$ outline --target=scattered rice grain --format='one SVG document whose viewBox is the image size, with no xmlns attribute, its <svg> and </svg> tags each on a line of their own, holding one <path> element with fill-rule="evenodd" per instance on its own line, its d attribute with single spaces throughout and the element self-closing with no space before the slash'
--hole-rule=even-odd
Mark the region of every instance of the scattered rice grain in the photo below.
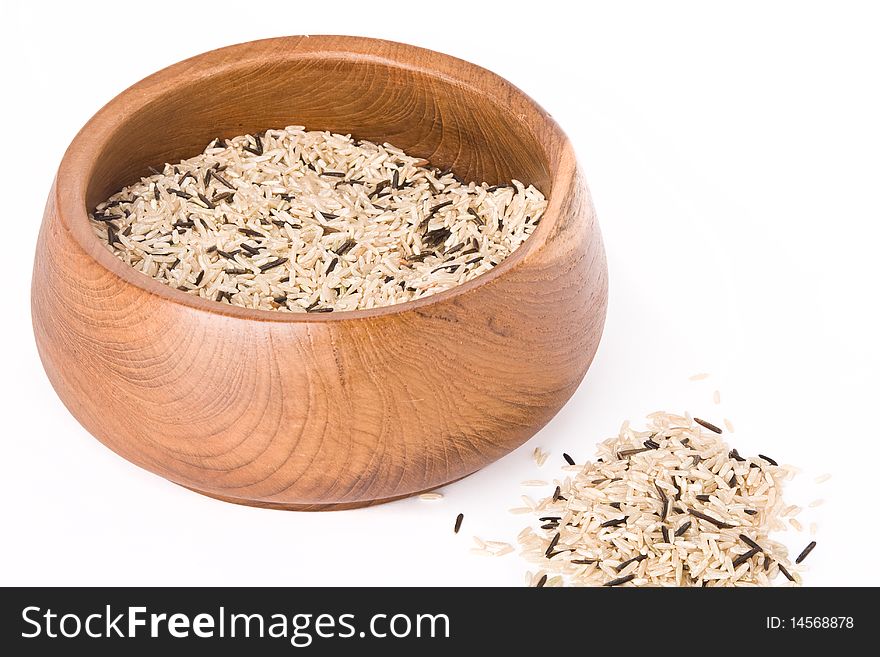
<svg viewBox="0 0 880 657">
<path fill-rule="evenodd" d="M 795 564 L 800 564 L 813 550 L 817 545 L 816 541 L 811 541 L 803 550 L 795 560 Z"/>
<path fill-rule="evenodd" d="M 539 467 L 543 466 L 550 454 L 551 453 L 543 451 L 540 447 L 536 447 L 533 452 L 533 457 L 536 463 Z"/>
</svg>

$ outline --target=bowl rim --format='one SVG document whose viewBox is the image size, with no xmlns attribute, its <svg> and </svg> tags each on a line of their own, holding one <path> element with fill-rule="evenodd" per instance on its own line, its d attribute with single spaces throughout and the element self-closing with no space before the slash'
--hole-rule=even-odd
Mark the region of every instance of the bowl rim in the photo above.
<svg viewBox="0 0 880 657">
<path fill-rule="evenodd" d="M 576 164 L 570 141 L 549 113 L 520 89 L 502 77 L 480 66 L 444 53 L 389 40 L 340 35 L 300 35 L 277 37 L 239 43 L 204 52 L 170 65 L 136 82 L 109 101 L 81 128 L 67 149 L 58 168 L 51 198 L 56 215 L 83 252 L 104 269 L 142 291 L 159 298 L 198 311 L 246 320 L 288 323 L 342 322 L 396 315 L 470 295 L 516 268 L 532 253 L 539 250 L 553 233 L 561 214 L 565 193 L 576 173 Z M 547 208 L 538 226 L 516 251 L 490 270 L 464 283 L 427 297 L 376 308 L 328 313 L 298 313 L 259 309 L 220 303 L 176 289 L 140 272 L 124 262 L 108 249 L 93 231 L 87 214 L 86 193 L 99 155 L 127 120 L 145 106 L 186 86 L 194 70 L 213 75 L 262 61 L 267 53 L 277 58 L 280 54 L 289 60 L 312 58 L 358 60 L 406 69 L 442 79 L 496 103 L 491 94 L 491 86 L 506 90 L 528 114 L 521 113 L 513 115 L 535 139 L 547 158 L 550 183 Z M 535 134 L 538 125 L 552 134 L 552 140 Z"/>
</svg>

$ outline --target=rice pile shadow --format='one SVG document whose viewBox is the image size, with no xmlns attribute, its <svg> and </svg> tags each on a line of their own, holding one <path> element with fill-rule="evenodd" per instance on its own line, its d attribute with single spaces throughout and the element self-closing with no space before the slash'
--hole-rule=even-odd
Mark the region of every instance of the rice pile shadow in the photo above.
<svg viewBox="0 0 880 657">
<path fill-rule="evenodd" d="M 120 259 L 144 274 L 170 286 L 207 299 L 250 308 L 294 312 L 326 312 L 366 309 L 406 302 L 452 288 L 487 272 L 519 248 L 538 224 L 548 203 L 539 190 L 516 181 L 499 185 L 463 183 L 450 171 L 440 171 L 388 144 L 380 145 L 347 136 L 292 127 L 212 141 L 201 155 L 164 168 L 111 196 L 89 215 L 95 232 Z"/>
<path fill-rule="evenodd" d="M 599 444 L 597 460 L 578 467 L 566 453 L 570 476 L 559 483 L 552 495 L 530 506 L 540 522 L 539 528 L 527 527 L 518 535 L 524 556 L 540 568 L 526 577 L 528 586 L 768 586 L 780 575 L 793 584 L 802 583 L 798 567 L 790 562 L 786 546 L 769 538 L 769 532 L 785 530 L 784 517 L 797 513 L 798 507 L 785 505 L 782 495 L 783 484 L 795 471 L 762 454 L 754 458 L 743 457 L 720 438 L 721 429 L 703 419 L 660 413 L 649 415 L 650 425 L 646 431 L 633 431 L 626 422 L 618 435 Z M 815 546 L 812 542 L 795 562 L 799 565 Z"/>
</svg>

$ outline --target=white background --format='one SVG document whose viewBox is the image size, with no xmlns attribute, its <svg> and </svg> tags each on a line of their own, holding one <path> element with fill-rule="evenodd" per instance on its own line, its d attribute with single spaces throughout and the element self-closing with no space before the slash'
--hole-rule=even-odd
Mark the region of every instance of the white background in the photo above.
<svg viewBox="0 0 880 657">
<path fill-rule="evenodd" d="M 554 478 L 564 450 L 582 460 L 625 419 L 663 408 L 736 423 L 732 442 L 744 453 L 762 452 L 805 468 L 791 499 L 803 505 L 820 496 L 827 502 L 804 519 L 819 522 L 818 546 L 808 561 L 807 584 L 880 584 L 876 570 L 865 563 L 880 539 L 876 520 L 880 351 L 877 248 L 880 243 L 880 110 L 878 17 L 868 3 L 567 3 L 249 2 L 49 3 L 34 1 L 2 4 L 2 184 L 6 294 L 2 317 L 2 523 L 0 527 L 0 584 L 521 585 L 527 565 L 515 554 L 495 559 L 470 555 L 471 536 L 512 541 L 527 518 L 506 513 L 518 503 L 524 478 Z M 224 504 L 184 490 L 125 462 L 88 435 L 61 405 L 41 369 L 30 326 L 29 290 L 33 251 L 46 194 L 67 144 L 98 107 L 130 84 L 167 64 L 215 47 L 263 37 L 299 33 L 344 33 L 409 42 L 468 59 L 506 77 L 540 102 L 571 136 L 595 197 L 610 262 L 610 305 L 605 334 L 593 366 L 572 400 L 547 427 L 514 454 L 446 490 L 442 502 L 409 500 L 363 510 L 312 514 L 269 511 Z M 548 464 L 538 473 L 530 455 L 536 445 L 553 451 Z M 810 538 L 791 531 L 789 543 L 797 552 Z M 461 534 L 453 535 L 452 522 L 459 511 L 466 515 Z M 815 487 L 811 477 L 829 471 L 832 481 Z M 712 372 L 707 382 L 688 382 L 689 374 Z M 711 402 L 715 388 L 724 396 L 720 407 Z"/>
</svg>

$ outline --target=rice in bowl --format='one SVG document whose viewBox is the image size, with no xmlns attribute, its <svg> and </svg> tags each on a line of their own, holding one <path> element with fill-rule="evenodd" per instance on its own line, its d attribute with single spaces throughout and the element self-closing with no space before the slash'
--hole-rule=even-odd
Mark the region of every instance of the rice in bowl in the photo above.
<svg viewBox="0 0 880 657">
<path fill-rule="evenodd" d="M 513 253 L 533 232 L 548 204 L 541 192 L 516 180 L 499 185 L 460 182 L 451 171 L 439 171 L 426 160 L 410 156 L 393 146 L 292 126 L 285 129 L 212 141 L 202 154 L 164 168 L 111 196 L 89 215 L 93 228 L 117 257 L 144 274 L 170 286 L 206 299 L 250 308 L 294 312 L 324 312 L 358 310 L 391 305 L 425 297 L 452 288 L 485 273 Z"/>
</svg>

